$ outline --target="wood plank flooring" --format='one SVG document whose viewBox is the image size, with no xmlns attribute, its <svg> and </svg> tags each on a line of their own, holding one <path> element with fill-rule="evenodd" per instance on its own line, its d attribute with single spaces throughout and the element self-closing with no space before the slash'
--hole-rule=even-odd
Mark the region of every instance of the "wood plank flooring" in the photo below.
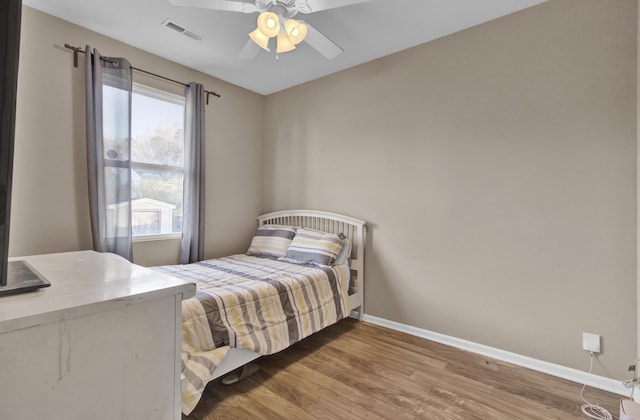
<svg viewBox="0 0 640 420">
<path fill-rule="evenodd" d="M 218 380 L 210 383 L 196 409 L 184 420 L 237 419 L 550 419 L 586 419 L 581 412 L 580 385 L 575 383 L 363 322 L 346 319 L 281 352 L 258 360 L 261 370 L 253 376 L 231 386 L 221 386 Z M 600 404 L 617 417 L 620 396 L 602 391 L 587 388 L 584 395 L 590 402 Z"/>
</svg>

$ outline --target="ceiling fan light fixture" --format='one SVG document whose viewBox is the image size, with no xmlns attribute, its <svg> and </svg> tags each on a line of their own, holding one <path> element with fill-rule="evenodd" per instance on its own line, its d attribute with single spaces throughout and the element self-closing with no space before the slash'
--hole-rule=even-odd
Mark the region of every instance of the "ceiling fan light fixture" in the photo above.
<svg viewBox="0 0 640 420">
<path fill-rule="evenodd" d="M 307 34 L 307 25 L 299 22 L 293 19 L 286 20 L 285 26 L 286 34 L 288 35 L 289 39 L 295 46 L 304 40 Z"/>
<path fill-rule="evenodd" d="M 254 32 L 249 33 L 249 37 L 259 46 L 263 49 L 267 51 L 270 51 L 268 44 L 270 38 L 265 35 L 258 28 L 253 31 Z"/>
<path fill-rule="evenodd" d="M 280 21 L 278 15 L 272 12 L 263 12 L 258 16 L 257 23 L 257 27 L 260 32 L 269 38 L 275 37 L 280 31 Z"/>
<path fill-rule="evenodd" d="M 277 36 L 277 45 L 276 52 L 279 53 L 284 53 L 289 52 L 297 48 L 296 47 L 295 45 L 286 33 L 282 33 Z"/>
</svg>

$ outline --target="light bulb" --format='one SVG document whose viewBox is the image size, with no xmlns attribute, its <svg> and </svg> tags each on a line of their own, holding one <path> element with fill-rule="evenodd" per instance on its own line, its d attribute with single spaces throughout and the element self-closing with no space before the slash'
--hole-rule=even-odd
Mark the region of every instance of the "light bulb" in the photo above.
<svg viewBox="0 0 640 420">
<path fill-rule="evenodd" d="M 278 16 L 274 13 L 270 12 L 262 12 L 257 19 L 257 27 L 266 37 L 271 38 L 277 36 L 280 31 L 280 24 Z"/>
<path fill-rule="evenodd" d="M 293 19 L 290 19 L 285 22 L 285 29 L 290 41 L 295 45 L 299 44 L 301 42 L 305 39 L 308 29 L 306 25 L 297 21 Z"/>
</svg>

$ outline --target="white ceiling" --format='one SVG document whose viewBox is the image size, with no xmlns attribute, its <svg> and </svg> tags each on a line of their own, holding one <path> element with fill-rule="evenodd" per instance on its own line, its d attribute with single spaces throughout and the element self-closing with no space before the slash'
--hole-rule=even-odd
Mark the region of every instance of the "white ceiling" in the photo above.
<svg viewBox="0 0 640 420">
<path fill-rule="evenodd" d="M 295 18 L 305 20 L 344 49 L 344 53 L 332 60 L 326 59 L 304 42 L 294 51 L 280 55 L 277 61 L 274 52 L 262 51 L 254 61 L 236 58 L 247 42 L 249 32 L 255 29 L 257 14 L 249 14 L 171 6 L 167 0 L 23 0 L 24 4 L 107 36 L 255 92 L 266 95 L 436 39 L 540 3 L 545 0 L 372 0 L 368 2 L 304 15 L 300 14 Z M 200 41 L 193 40 L 161 25 L 166 18 L 202 36 Z M 134 66 L 136 57 L 128 57 Z M 160 68 L 147 70 L 161 72 Z M 100 51 L 108 56 L 110 51 Z"/>
</svg>

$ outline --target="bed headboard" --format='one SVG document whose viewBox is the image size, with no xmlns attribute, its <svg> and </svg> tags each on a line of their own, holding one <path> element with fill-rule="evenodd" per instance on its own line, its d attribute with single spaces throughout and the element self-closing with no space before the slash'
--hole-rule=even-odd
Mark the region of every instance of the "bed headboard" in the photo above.
<svg viewBox="0 0 640 420">
<path fill-rule="evenodd" d="M 364 271 L 365 228 L 366 222 L 351 217 L 329 212 L 310 210 L 286 210 L 268 213 L 257 217 L 259 225 L 272 224 L 284 225 L 308 228 L 336 234 L 342 233 L 352 241 L 352 251 L 350 268 L 352 272 L 350 299 L 352 309 L 359 307 L 359 317 L 362 321 L 363 313 Z"/>
</svg>

